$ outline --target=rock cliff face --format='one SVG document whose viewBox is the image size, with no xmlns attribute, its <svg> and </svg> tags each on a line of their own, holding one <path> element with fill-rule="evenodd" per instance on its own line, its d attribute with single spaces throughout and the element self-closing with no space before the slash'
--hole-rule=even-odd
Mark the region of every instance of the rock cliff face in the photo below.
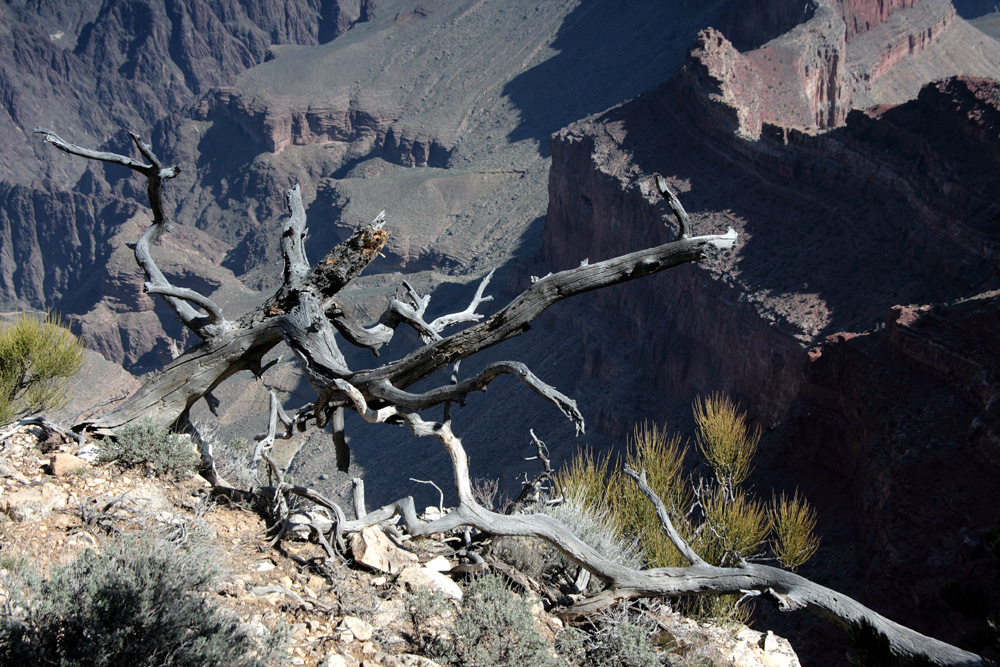
<svg viewBox="0 0 1000 667">
<path fill-rule="evenodd" d="M 842 126 L 857 97 L 866 97 L 874 81 L 904 59 L 929 50 L 952 26 L 957 15 L 949 0 L 903 0 L 884 2 L 861 0 L 819 0 L 806 6 L 784 0 L 756 0 L 736 7 L 727 17 L 725 35 L 742 48 L 746 60 L 760 81 L 759 98 L 769 120 L 786 126 L 828 128 Z M 766 41 L 758 37 L 768 35 Z"/>
<path fill-rule="evenodd" d="M 367 146 L 371 157 L 380 157 L 390 162 L 407 167 L 423 166 L 444 167 L 454 146 L 454 136 L 450 142 L 409 128 L 397 122 L 405 110 L 372 106 L 364 107 L 357 97 L 326 101 L 326 105 L 297 109 L 263 105 L 252 97 L 249 101 L 229 88 L 221 88 L 202 98 L 194 109 L 193 118 L 206 121 L 230 120 L 268 152 L 279 153 L 290 145 L 302 146 L 334 142 L 361 143 Z"/>
<path fill-rule="evenodd" d="M 265 60 L 274 44 L 313 44 L 331 40 L 357 22 L 371 19 L 378 5 L 374 0 L 305 0 L 283 3 L 247 3 L 234 0 L 183 0 L 176 2 L 113 1 L 6 5 L 0 12 L 0 99 L 9 122 L 0 124 L 4 150 L 0 156 L 0 300 L 9 307 L 52 308 L 94 316 L 83 328 L 85 340 L 112 360 L 140 370 L 170 359 L 169 347 L 184 343 L 184 334 L 160 312 L 136 319 L 123 313 L 130 307 L 149 310 L 132 301 L 141 282 L 125 264 L 113 270 L 116 243 L 134 242 L 137 236 L 121 237 L 122 226 L 137 210 L 132 201 L 143 201 L 142 186 L 111 169 L 105 170 L 47 149 L 29 131 L 35 126 L 49 126 L 82 145 L 99 146 L 111 135 L 110 149 L 130 152 L 122 128 L 148 129 L 165 116 L 177 125 L 177 113 L 195 97 Z M 223 258 L 209 253 L 208 271 Z M 153 348 L 160 350 L 141 364 L 139 358 Z M 107 317 L 96 314 L 102 294 Z M 243 188 L 253 187 L 254 179 L 247 179 Z"/>
<path fill-rule="evenodd" d="M 649 175 L 660 172 L 673 184 L 703 234 L 735 227 L 742 239 L 738 254 L 590 298 L 601 317 L 624 323 L 622 337 L 609 344 L 581 316 L 571 327 L 584 334 L 590 379 L 603 385 L 643 381 L 647 399 L 662 406 L 720 388 L 736 396 L 765 428 L 775 427 L 770 455 L 787 479 L 808 479 L 815 463 L 833 472 L 836 488 L 812 485 L 813 501 L 832 512 L 848 490 L 861 557 L 838 586 L 871 599 L 922 629 L 959 634 L 957 627 L 934 627 L 945 613 L 936 592 L 948 577 L 972 576 L 985 562 L 978 534 L 1000 520 L 997 510 L 983 504 L 997 478 L 997 373 L 992 347 L 997 326 L 996 293 L 974 296 L 998 285 L 998 209 L 992 192 L 1000 177 L 997 153 L 998 83 L 980 78 L 953 78 L 929 84 L 912 103 L 850 112 L 840 128 L 821 133 L 780 125 L 781 107 L 769 94 L 754 60 L 772 46 L 741 55 L 716 31 L 701 33 L 689 59 L 671 81 L 632 102 L 567 128 L 553 138 L 550 201 L 543 246 L 546 258 L 559 269 L 670 239 L 669 215 L 649 192 Z M 946 307 L 904 308 L 895 304 L 962 301 Z M 636 357 L 647 363 L 639 378 L 624 371 Z M 610 421 L 597 426 L 625 436 L 620 424 Z M 615 349 L 625 340 L 632 351 L 628 358 Z M 833 333 L 877 329 L 864 335 Z"/>
<path fill-rule="evenodd" d="M 996 359 L 999 295 L 992 292 L 949 305 L 891 308 L 884 329 L 864 334 L 839 334 L 827 338 L 811 352 L 808 373 L 786 435 L 800 466 L 818 464 L 837 473 L 854 507 L 863 546 L 856 567 L 870 598 L 884 600 L 902 620 L 927 631 L 958 633 L 956 618 L 942 611 L 938 591 L 952 580 L 973 577 L 995 586 L 998 576 L 981 541 L 981 533 L 1000 522 L 1000 510 L 992 500 L 1000 472 L 998 379 Z"/>
</svg>

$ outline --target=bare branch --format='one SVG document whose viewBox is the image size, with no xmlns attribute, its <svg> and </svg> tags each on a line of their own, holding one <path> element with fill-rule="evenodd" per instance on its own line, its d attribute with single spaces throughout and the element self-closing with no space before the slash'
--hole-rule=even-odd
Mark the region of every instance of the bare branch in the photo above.
<svg viewBox="0 0 1000 667">
<path fill-rule="evenodd" d="M 268 428 L 266 434 L 262 437 L 258 436 L 258 442 L 254 450 L 250 465 L 250 469 L 256 472 L 265 454 L 273 448 L 280 406 L 276 395 L 273 390 L 269 390 L 270 400 L 270 406 Z"/>
<path fill-rule="evenodd" d="M 209 298 L 193 290 L 169 285 L 158 285 L 148 282 L 144 284 L 146 292 L 152 294 L 158 294 L 184 300 L 199 306 L 208 313 L 208 320 L 212 325 L 221 326 L 226 324 L 221 308 Z"/>
<path fill-rule="evenodd" d="M 654 506 L 664 532 L 670 541 L 691 565 L 705 565 L 705 561 L 700 557 L 680 535 L 676 530 L 665 506 L 661 500 L 648 484 L 645 470 L 638 474 L 631 466 L 626 465 L 623 470 L 626 474 L 635 480 L 639 488 Z"/>
<path fill-rule="evenodd" d="M 737 233 L 730 228 L 726 234 L 687 238 L 603 261 L 551 274 L 535 282 L 532 286 L 487 320 L 447 337 L 424 346 L 398 361 L 370 370 L 360 371 L 347 378 L 354 386 L 367 387 L 387 378 L 395 387 L 405 388 L 448 365 L 528 331 L 531 322 L 550 306 L 566 298 L 611 285 L 623 283 L 712 255 L 720 251 L 733 248 L 737 240 Z"/>
<path fill-rule="evenodd" d="M 491 270 L 482 280 L 469 306 L 463 311 L 456 313 L 439 317 L 429 324 L 430 329 L 438 333 L 442 331 L 446 328 L 462 322 L 475 322 L 481 320 L 483 315 L 475 312 L 479 305 L 493 300 L 493 296 L 484 296 L 484 290 L 488 285 L 494 274 L 495 270 Z"/>
<path fill-rule="evenodd" d="M 440 487 L 436 483 L 431 480 L 421 480 L 413 478 L 410 478 L 410 481 L 418 483 L 427 484 L 432 486 L 438 491 L 439 495 L 439 504 L 438 509 L 440 514 L 444 514 L 444 494 Z"/>
<path fill-rule="evenodd" d="M 356 519 L 363 519 L 367 513 L 365 499 L 364 480 L 358 476 L 352 479 L 352 496 Z"/>
<path fill-rule="evenodd" d="M 679 200 L 676 196 L 670 189 L 665 179 L 661 176 L 657 175 L 655 181 L 658 191 L 671 209 L 677 219 L 679 227 L 678 239 L 685 239 L 691 236 L 692 230 L 689 216 Z"/>
<path fill-rule="evenodd" d="M 299 283 L 309 271 L 310 267 L 306 256 L 304 243 L 306 226 L 306 216 L 301 196 L 300 186 L 297 184 L 286 193 L 286 200 L 290 215 L 283 228 L 281 239 L 281 250 L 284 260 L 284 282 L 290 285 Z"/>
<path fill-rule="evenodd" d="M 342 407 L 337 407 L 333 409 L 331 420 L 332 437 L 333 441 L 337 469 L 342 472 L 349 471 L 351 454 L 346 440 L 344 420 L 344 411 Z"/>
<path fill-rule="evenodd" d="M 490 364 L 474 377 L 452 384 L 436 388 L 420 394 L 414 394 L 396 388 L 387 381 L 376 383 L 370 389 L 370 394 L 405 408 L 420 410 L 451 401 L 463 404 L 467 395 L 474 391 L 485 391 L 488 384 L 501 375 L 506 374 L 514 375 L 537 394 L 557 407 L 574 423 L 578 435 L 585 432 L 585 421 L 578 409 L 575 401 L 539 379 L 522 362 L 503 361 Z"/>
<path fill-rule="evenodd" d="M 489 511 L 478 504 L 471 493 L 467 456 L 461 443 L 447 424 L 425 422 L 420 417 L 390 406 L 376 411 L 369 409 L 361 394 L 347 382 L 338 381 L 338 387 L 352 398 L 358 411 L 369 421 L 383 421 L 399 414 L 407 420 L 416 436 L 437 436 L 451 456 L 459 500 L 458 508 L 429 523 L 418 520 L 411 498 L 406 498 L 368 514 L 364 519 L 345 523 L 344 531 L 353 532 L 396 516 L 402 517 L 407 530 L 414 538 L 468 526 L 490 534 L 537 537 L 550 543 L 568 558 L 610 585 L 606 590 L 566 610 L 569 616 L 592 613 L 623 599 L 649 597 L 758 592 L 775 601 L 781 610 L 805 610 L 845 628 L 864 619 L 888 637 L 894 654 L 909 658 L 926 655 L 935 665 L 984 665 L 979 656 L 924 635 L 891 621 L 854 600 L 793 573 L 760 564 L 742 563 L 734 567 L 717 567 L 701 562 L 686 567 L 634 570 L 609 560 L 581 541 L 560 522 L 545 514 L 505 515 Z"/>
<path fill-rule="evenodd" d="M 33 133 L 44 135 L 44 141 L 69 154 L 95 160 L 117 164 L 124 166 L 144 174 L 155 166 L 139 162 L 129 157 L 113 153 L 87 149 L 65 141 L 54 132 L 44 128 L 38 127 L 33 130 Z"/>
</svg>

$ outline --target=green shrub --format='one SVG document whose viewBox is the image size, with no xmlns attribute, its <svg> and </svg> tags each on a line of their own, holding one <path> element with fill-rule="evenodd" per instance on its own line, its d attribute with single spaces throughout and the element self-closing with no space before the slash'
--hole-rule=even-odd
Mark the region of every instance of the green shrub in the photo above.
<svg viewBox="0 0 1000 667">
<path fill-rule="evenodd" d="M 438 657 L 447 659 L 454 665 L 461 667 L 520 667 L 524 665 L 554 666 L 559 664 L 551 648 L 540 635 L 534 624 L 534 619 L 528 604 L 505 587 L 503 579 L 494 575 L 485 575 L 475 580 L 469 587 L 451 631 L 451 641 Z"/>
<path fill-rule="evenodd" d="M 815 535 L 816 515 L 797 491 L 790 500 L 783 495 L 768 506 L 739 487 L 750 473 L 760 437 L 759 430 L 751 429 L 732 401 L 717 395 L 695 401 L 696 447 L 711 471 L 710 478 L 694 479 L 683 469 L 688 450 L 678 435 L 668 435 L 667 430 L 647 425 L 636 428 L 626 448 L 625 464 L 636 470 L 647 472 L 647 483 L 663 502 L 678 534 L 706 561 L 717 566 L 731 566 L 764 553 L 770 534 L 773 553 L 787 567 L 796 568 L 816 552 L 819 540 Z M 664 533 L 653 505 L 610 456 L 596 457 L 584 451 L 556 476 L 557 487 L 564 496 L 580 499 L 589 511 L 605 518 L 604 523 L 617 529 L 617 535 L 637 536 L 645 562 L 652 567 L 675 567 L 689 564 Z M 699 617 L 746 622 L 750 611 L 740 607 L 738 594 L 696 597 L 687 604 L 687 612 Z"/>
<path fill-rule="evenodd" d="M 83 346 L 70 331 L 62 325 L 58 316 L 50 315 L 43 319 L 22 314 L 17 320 L 0 328 L 0 424 L 45 410 L 62 408 L 67 402 L 66 383 L 80 370 L 83 360 Z"/>
<path fill-rule="evenodd" d="M 180 548 L 167 541 L 146 538 L 114 541 L 102 551 L 86 550 L 67 566 L 55 566 L 47 579 L 27 572 L 10 593 L 7 609 L 11 612 L 0 618 L 0 666 L 49 665 L 62 667 L 203 666 L 262 666 L 279 663 L 284 653 L 277 633 L 260 642 L 234 615 L 222 609 L 208 597 L 217 573 L 204 553 Z"/>
<path fill-rule="evenodd" d="M 404 602 L 406 610 L 413 625 L 412 641 L 421 653 L 430 654 L 438 654 L 447 653 L 442 635 L 438 630 L 441 624 L 441 620 L 450 610 L 447 599 L 439 592 L 420 587 L 407 594 Z"/>
<path fill-rule="evenodd" d="M 121 466 L 145 468 L 159 476 L 180 477 L 195 471 L 199 462 L 199 458 L 192 446 L 189 439 L 156 425 L 150 420 L 144 420 L 133 424 L 129 424 L 116 430 L 114 438 L 105 440 L 102 447 L 101 460 L 108 461 L 117 461 Z"/>
<path fill-rule="evenodd" d="M 796 491 L 790 499 L 782 493 L 780 498 L 773 498 L 771 511 L 774 534 L 772 541 L 772 549 L 782 566 L 794 570 L 814 555 L 819 545 L 819 538 L 815 533 L 817 520 L 816 513 Z"/>
</svg>

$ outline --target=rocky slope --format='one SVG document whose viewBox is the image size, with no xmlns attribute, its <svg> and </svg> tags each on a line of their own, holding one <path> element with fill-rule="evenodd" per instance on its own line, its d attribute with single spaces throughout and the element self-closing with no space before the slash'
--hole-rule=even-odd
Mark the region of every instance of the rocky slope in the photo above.
<svg viewBox="0 0 1000 667">
<path fill-rule="evenodd" d="M 283 664 L 328 667 L 437 667 L 440 663 L 423 656 L 431 651 L 418 637 L 455 628 L 456 617 L 467 604 L 468 580 L 457 568 L 461 559 L 446 542 L 433 539 L 395 543 L 378 527 L 368 528 L 348 540 L 355 562 L 328 564 L 320 547 L 289 534 L 276 549 L 263 546 L 268 523 L 232 490 L 213 489 L 198 477 L 160 479 L 141 467 L 89 462 L 76 456 L 81 453 L 76 443 L 41 435 L 34 427 L 5 428 L 0 446 L 0 534 L 3 538 L 3 563 L 0 569 L 0 602 L 10 604 L 19 569 L 28 566 L 44 577 L 55 564 L 66 566 L 87 549 L 105 550 L 141 533 L 146 539 L 162 539 L 164 551 L 181 542 L 201 557 L 210 556 L 219 573 L 203 593 L 208 604 L 229 610 L 259 638 L 283 627 L 288 636 Z M 654 612 L 659 629 L 660 660 L 717 661 L 736 667 L 797 667 L 800 663 L 786 639 L 744 627 L 724 628 L 696 622 L 663 606 Z M 530 611 L 529 619 L 553 656 L 555 640 L 565 628 L 563 621 L 545 610 L 542 600 L 529 590 L 517 592 Z M 411 615 L 414 594 L 434 591 L 448 600 Z M 119 619 L 108 618 L 109 626 L 115 627 Z M 427 507 L 428 516 L 439 508 Z"/>
</svg>

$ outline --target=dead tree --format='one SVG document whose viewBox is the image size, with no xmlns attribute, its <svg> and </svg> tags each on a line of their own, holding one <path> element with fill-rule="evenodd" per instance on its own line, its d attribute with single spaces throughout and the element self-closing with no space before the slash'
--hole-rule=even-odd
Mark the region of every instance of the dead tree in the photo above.
<svg viewBox="0 0 1000 667">
<path fill-rule="evenodd" d="M 311 266 L 303 249 L 307 222 L 298 186 L 288 191 L 289 216 L 282 229 L 283 283 L 263 304 L 235 321 L 226 319 L 220 307 L 200 293 L 171 285 L 150 257 L 150 246 L 171 227 L 162 200 L 162 183 L 180 173 L 176 166 L 165 167 L 136 133 L 129 134 L 145 162 L 121 155 L 90 150 L 66 142 L 49 130 L 35 129 L 49 143 L 70 154 L 125 166 L 145 176 L 153 221 L 134 248 L 137 262 L 147 277 L 146 292 L 161 295 L 182 322 L 202 339 L 154 376 L 122 404 L 101 417 L 75 425 L 74 429 L 113 428 L 144 418 L 169 427 L 184 421 L 191 406 L 203 398 L 215 409 L 212 390 L 236 372 L 247 370 L 259 377 L 264 373 L 263 356 L 282 341 L 294 352 L 318 399 L 289 417 L 278 405 L 273 392 L 269 428 L 254 458 L 266 461 L 277 480 L 279 511 L 278 540 L 287 529 L 310 531 L 333 558 L 342 546 L 342 535 L 401 516 L 410 535 L 421 536 L 470 527 L 491 534 L 542 538 L 607 585 L 603 591 L 564 610 L 569 615 L 589 613 L 624 598 L 740 593 L 764 596 L 785 610 L 804 609 L 844 627 L 865 620 L 889 638 L 894 654 L 903 657 L 925 656 L 940 665 L 982 665 L 980 657 L 896 624 L 848 597 L 778 568 L 747 562 L 727 568 L 708 565 L 680 538 L 661 502 L 645 483 L 644 473 L 630 472 L 656 507 L 665 532 L 690 564 L 686 567 L 633 570 L 603 557 L 546 514 L 500 514 L 487 510 L 474 499 L 465 449 L 450 427 L 450 406 L 504 374 L 511 374 L 563 412 L 582 433 L 585 422 L 574 401 L 534 375 L 522 362 L 492 362 L 473 377 L 458 381 L 457 366 L 464 359 L 527 331 L 532 321 L 551 305 L 568 297 L 652 274 L 735 247 L 737 236 L 731 228 L 723 235 L 693 236 L 687 213 L 661 177 L 655 183 L 678 223 L 678 236 L 673 242 L 545 276 L 488 319 L 476 312 L 491 276 L 484 278 L 466 310 L 428 322 L 425 317 L 430 296 L 421 296 L 406 284 L 410 303 L 393 299 L 378 322 L 367 328 L 350 315 L 338 296 L 379 253 L 387 239 L 383 213 Z M 437 436 L 451 457 L 459 505 L 438 520 L 423 522 L 417 517 L 411 497 L 348 521 L 338 505 L 314 490 L 287 483 L 267 451 L 281 421 L 286 427 L 331 424 L 341 470 L 348 464 L 343 428 L 343 410 L 354 410 L 370 423 L 406 423 L 416 436 Z M 350 370 L 338 346 L 337 336 L 376 355 L 404 322 L 418 333 L 423 344 L 401 359 L 363 370 Z M 452 366 L 451 382 L 420 393 L 407 391 L 413 384 Z M 287 494 L 295 494 L 313 501 L 318 511 L 288 510 Z M 438 405 L 446 406 L 442 422 L 426 421 L 419 412 Z M 441 335 L 448 326 L 477 322 L 450 336 Z"/>
</svg>

